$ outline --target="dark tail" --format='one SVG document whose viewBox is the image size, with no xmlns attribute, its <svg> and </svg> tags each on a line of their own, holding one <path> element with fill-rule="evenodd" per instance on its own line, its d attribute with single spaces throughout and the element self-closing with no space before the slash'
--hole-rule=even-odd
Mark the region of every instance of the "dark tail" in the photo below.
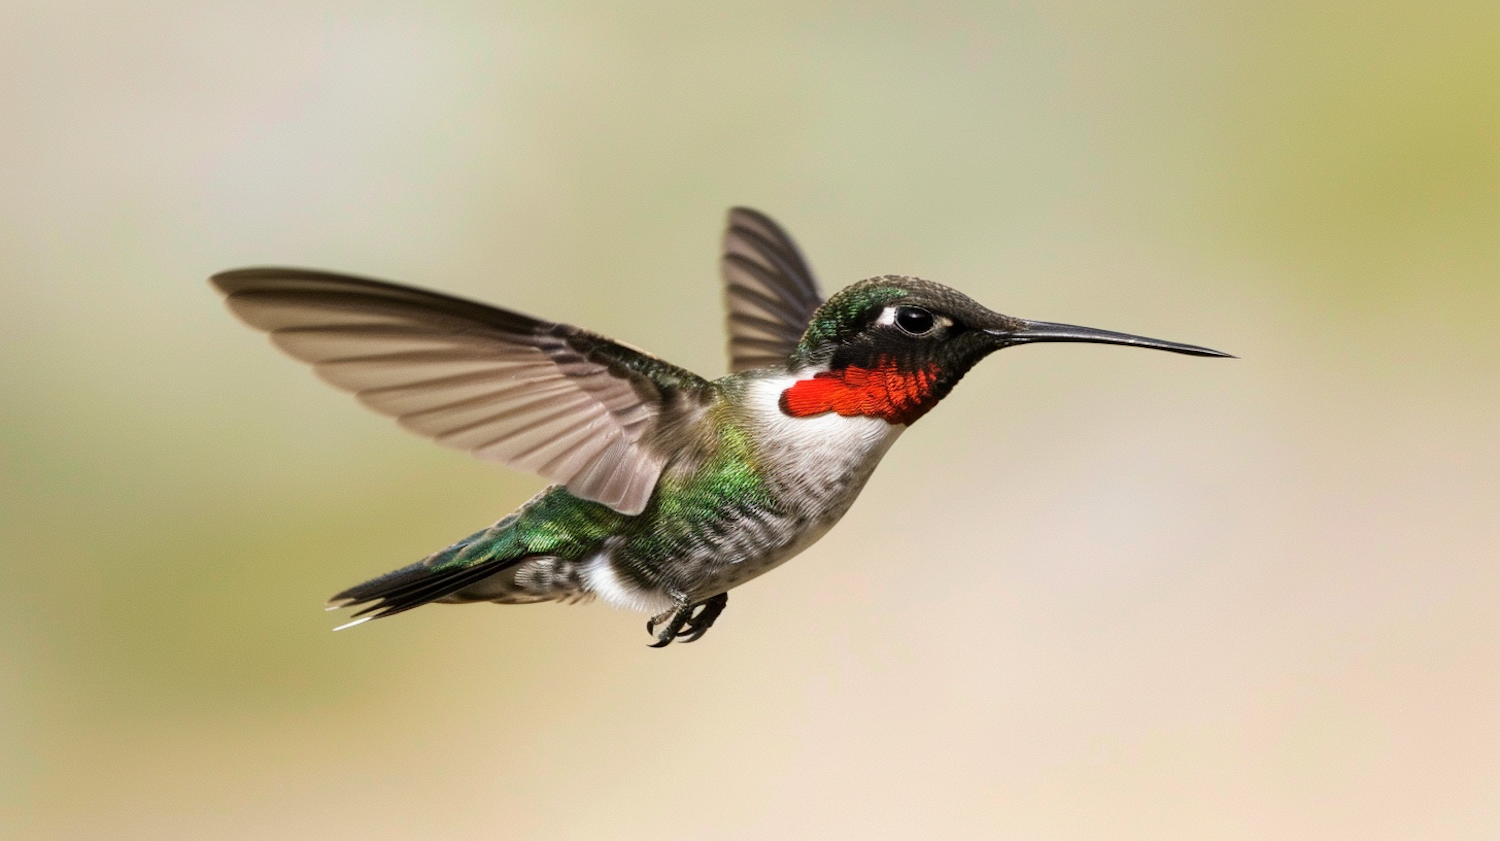
<svg viewBox="0 0 1500 841">
<path fill-rule="evenodd" d="M 342 591 L 328 601 L 328 610 L 365 605 L 352 615 L 355 619 L 333 630 L 340 630 L 372 620 L 397 614 L 440 599 L 514 565 L 527 557 L 524 553 L 507 556 L 496 556 L 481 552 L 477 558 L 465 551 L 486 537 L 493 537 L 496 531 L 509 524 L 508 518 L 422 560 Z"/>
</svg>

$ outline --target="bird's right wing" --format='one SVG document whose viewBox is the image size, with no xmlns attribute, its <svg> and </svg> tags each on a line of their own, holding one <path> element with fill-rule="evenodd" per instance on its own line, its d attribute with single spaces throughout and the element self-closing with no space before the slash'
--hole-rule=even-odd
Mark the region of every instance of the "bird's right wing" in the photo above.
<svg viewBox="0 0 1500 841">
<path fill-rule="evenodd" d="M 744 207 L 730 210 L 720 266 L 725 284 L 731 373 L 783 363 L 794 349 L 822 301 L 813 273 L 791 237 L 767 216 Z"/>
</svg>

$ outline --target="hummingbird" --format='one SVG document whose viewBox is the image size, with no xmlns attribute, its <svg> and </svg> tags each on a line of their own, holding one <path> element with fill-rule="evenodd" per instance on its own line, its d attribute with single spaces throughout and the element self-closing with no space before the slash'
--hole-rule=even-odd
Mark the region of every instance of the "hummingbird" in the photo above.
<svg viewBox="0 0 1500 841">
<path fill-rule="evenodd" d="M 444 294 L 393 283 L 298 268 L 244 268 L 211 277 L 232 312 L 329 383 L 418 435 L 554 482 L 511 514 L 428 557 L 335 594 L 327 609 L 359 608 L 341 629 L 432 603 L 604 602 L 647 613 L 652 648 L 701 639 L 724 611 L 729 590 L 777 567 L 814 543 L 844 516 L 895 439 L 940 402 L 975 364 L 999 349 L 1045 342 L 1089 342 L 1140 347 L 1204 357 L 1230 356 L 1213 349 L 1097 329 L 1011 317 L 990 310 L 955 289 L 916 277 L 889 275 L 861 280 L 823 300 L 810 267 L 792 238 L 770 217 L 743 207 L 729 211 L 720 264 L 727 315 L 730 373 L 713 381 L 595 332 Z"/>
</svg>

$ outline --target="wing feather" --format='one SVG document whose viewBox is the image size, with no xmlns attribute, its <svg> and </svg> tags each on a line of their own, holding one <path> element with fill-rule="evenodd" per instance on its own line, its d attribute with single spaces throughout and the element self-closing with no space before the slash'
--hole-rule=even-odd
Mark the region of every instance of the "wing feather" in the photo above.
<svg viewBox="0 0 1500 841">
<path fill-rule="evenodd" d="M 231 271 L 212 277 L 231 310 L 250 326 L 268 332 L 277 348 L 310 365 L 324 381 L 354 394 L 370 409 L 396 418 L 402 427 L 485 459 L 536 472 L 567 487 L 574 494 L 634 515 L 645 508 L 668 454 L 657 432 L 677 393 L 702 393 L 709 385 L 696 375 L 599 335 L 471 301 L 384 282 L 300 269 L 267 268 Z"/>
<path fill-rule="evenodd" d="M 785 363 L 822 301 L 813 273 L 792 238 L 766 215 L 746 208 L 731 209 L 723 243 L 721 270 L 724 279 L 729 339 L 730 367 L 732 372 Z"/>
</svg>

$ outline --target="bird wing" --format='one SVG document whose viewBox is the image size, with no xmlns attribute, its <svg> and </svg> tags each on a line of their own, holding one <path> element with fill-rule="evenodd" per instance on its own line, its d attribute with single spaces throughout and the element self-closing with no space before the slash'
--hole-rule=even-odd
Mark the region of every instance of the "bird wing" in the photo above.
<svg viewBox="0 0 1500 841">
<path fill-rule="evenodd" d="M 322 379 L 355 395 L 376 412 L 396 417 L 403 427 L 441 443 L 514 468 L 530 470 L 566 486 L 571 493 L 633 516 L 645 509 L 668 453 L 656 442 L 661 418 L 677 394 L 701 391 L 709 385 L 702 378 L 648 354 L 584 330 L 445 295 L 390 283 L 301 269 L 253 268 L 220 273 L 211 278 L 233 313 L 252 327 L 268 332 L 278 348 L 311 365 Z"/>
<path fill-rule="evenodd" d="M 724 237 L 721 270 L 725 284 L 731 373 L 783 363 L 794 349 L 822 300 L 812 272 L 792 238 L 767 216 L 747 208 L 732 208 Z"/>
</svg>

